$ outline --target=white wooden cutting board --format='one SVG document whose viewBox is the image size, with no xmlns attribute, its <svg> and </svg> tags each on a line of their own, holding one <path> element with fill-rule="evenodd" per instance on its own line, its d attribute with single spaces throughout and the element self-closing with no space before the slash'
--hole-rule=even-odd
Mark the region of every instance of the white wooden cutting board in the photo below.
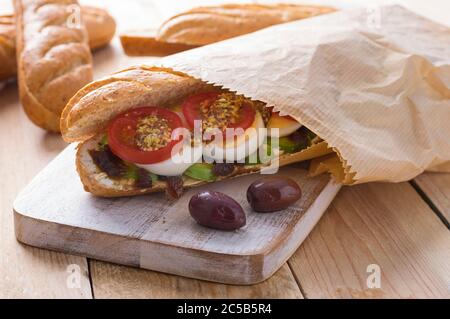
<svg viewBox="0 0 450 319">
<path fill-rule="evenodd" d="M 23 243 L 38 247 L 81 255 L 96 259 L 190 277 L 232 284 L 252 284 L 265 280 L 284 264 L 310 232 L 340 188 L 326 175 L 308 179 L 306 170 L 293 166 L 281 169 L 279 174 L 295 178 L 303 190 L 303 196 L 293 207 L 281 212 L 266 214 L 252 212 L 245 198 L 247 186 L 262 175 L 250 175 L 189 190 L 178 201 L 170 201 L 162 194 L 153 194 L 136 197 L 109 199 L 95 197 L 84 191 L 74 167 L 75 146 L 71 145 L 49 164 L 19 195 L 14 204 L 16 238 Z M 196 224 L 188 212 L 188 201 L 194 193 L 205 189 L 222 191 L 240 202 L 247 214 L 247 225 L 238 231 L 228 232 L 209 229 Z"/>
</svg>

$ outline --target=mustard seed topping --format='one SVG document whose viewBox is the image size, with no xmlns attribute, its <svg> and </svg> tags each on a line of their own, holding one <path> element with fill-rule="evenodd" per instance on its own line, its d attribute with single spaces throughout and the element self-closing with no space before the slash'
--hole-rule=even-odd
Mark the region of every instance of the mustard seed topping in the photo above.
<svg viewBox="0 0 450 319">
<path fill-rule="evenodd" d="M 221 93 L 218 97 L 211 105 L 206 101 L 200 104 L 200 112 L 203 122 L 203 130 L 206 131 L 216 129 L 223 131 L 232 124 L 235 124 L 239 118 L 240 112 L 245 103 L 251 103 L 253 102 L 241 95 L 237 95 L 232 93 Z"/>
<path fill-rule="evenodd" d="M 146 151 L 153 151 L 165 147 L 171 140 L 172 130 L 167 120 L 168 119 L 160 118 L 154 115 L 149 115 L 138 120 L 136 128 L 135 142 L 139 149 Z"/>
</svg>

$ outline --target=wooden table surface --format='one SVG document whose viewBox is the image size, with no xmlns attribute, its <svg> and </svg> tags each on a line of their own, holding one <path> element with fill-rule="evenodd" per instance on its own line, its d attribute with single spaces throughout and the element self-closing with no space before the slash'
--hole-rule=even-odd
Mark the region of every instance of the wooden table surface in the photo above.
<svg viewBox="0 0 450 319">
<path fill-rule="evenodd" d="M 17 242 L 14 235 L 12 203 L 18 192 L 56 155 L 66 146 L 59 135 L 46 133 L 30 123 L 21 108 L 15 83 L 9 83 L 0 93 L 0 298 L 100 298 L 123 297 L 152 298 L 349 298 L 450 298 L 450 174 L 438 174 L 426 173 L 409 182 L 395 184 L 375 183 L 343 188 L 308 238 L 287 263 L 269 280 L 254 286 L 235 286 L 212 283 L 149 271 L 126 267 L 75 256 L 28 247 Z M 119 30 L 143 26 L 157 26 L 163 19 L 193 3 L 185 1 L 130 1 L 110 0 L 102 3 L 117 17 Z M 145 60 L 150 64 L 153 59 L 131 58 L 125 57 L 116 39 L 113 45 L 95 54 L 96 77 Z M 450 23 L 450 2 L 440 0 L 404 0 L 404 4 L 438 21 Z M 367 281 L 374 268 L 380 270 L 380 287 L 371 288 Z M 345 6 L 363 1 L 336 1 Z M 9 2 L 5 7 L 2 0 L 0 11 L 8 12 Z"/>
</svg>

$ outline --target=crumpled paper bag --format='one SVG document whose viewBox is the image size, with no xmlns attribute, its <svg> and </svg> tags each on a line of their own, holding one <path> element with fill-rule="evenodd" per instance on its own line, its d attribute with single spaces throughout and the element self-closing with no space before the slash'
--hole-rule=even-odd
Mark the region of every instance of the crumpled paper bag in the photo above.
<svg viewBox="0 0 450 319">
<path fill-rule="evenodd" d="M 326 141 L 338 155 L 339 170 L 333 169 L 333 159 L 323 158 L 323 166 L 316 164 L 319 170 L 330 170 L 337 180 L 346 184 L 352 184 L 375 181 L 399 182 L 411 179 L 425 170 L 450 170 L 450 29 L 423 18 L 400 6 L 384 6 L 378 13 L 358 8 L 276 26 L 253 33 L 171 56 L 161 60 L 160 65 L 174 69 L 264 102 L 285 114 L 291 115 Z"/>
</svg>

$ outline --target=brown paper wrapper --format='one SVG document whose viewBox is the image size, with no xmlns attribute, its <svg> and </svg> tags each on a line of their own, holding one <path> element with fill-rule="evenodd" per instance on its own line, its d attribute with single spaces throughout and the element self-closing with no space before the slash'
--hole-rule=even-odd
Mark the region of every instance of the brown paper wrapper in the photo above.
<svg viewBox="0 0 450 319">
<path fill-rule="evenodd" d="M 358 8 L 271 27 L 257 32 L 171 56 L 161 60 L 162 65 L 264 102 L 285 114 L 291 115 L 326 141 L 337 154 L 337 158 L 326 157 L 323 164 L 313 163 L 319 171 L 330 171 L 337 180 L 345 184 L 352 184 L 375 181 L 399 182 L 411 179 L 425 170 L 450 171 L 450 29 L 423 18 L 400 6 L 384 6 L 376 13 Z"/>
</svg>

